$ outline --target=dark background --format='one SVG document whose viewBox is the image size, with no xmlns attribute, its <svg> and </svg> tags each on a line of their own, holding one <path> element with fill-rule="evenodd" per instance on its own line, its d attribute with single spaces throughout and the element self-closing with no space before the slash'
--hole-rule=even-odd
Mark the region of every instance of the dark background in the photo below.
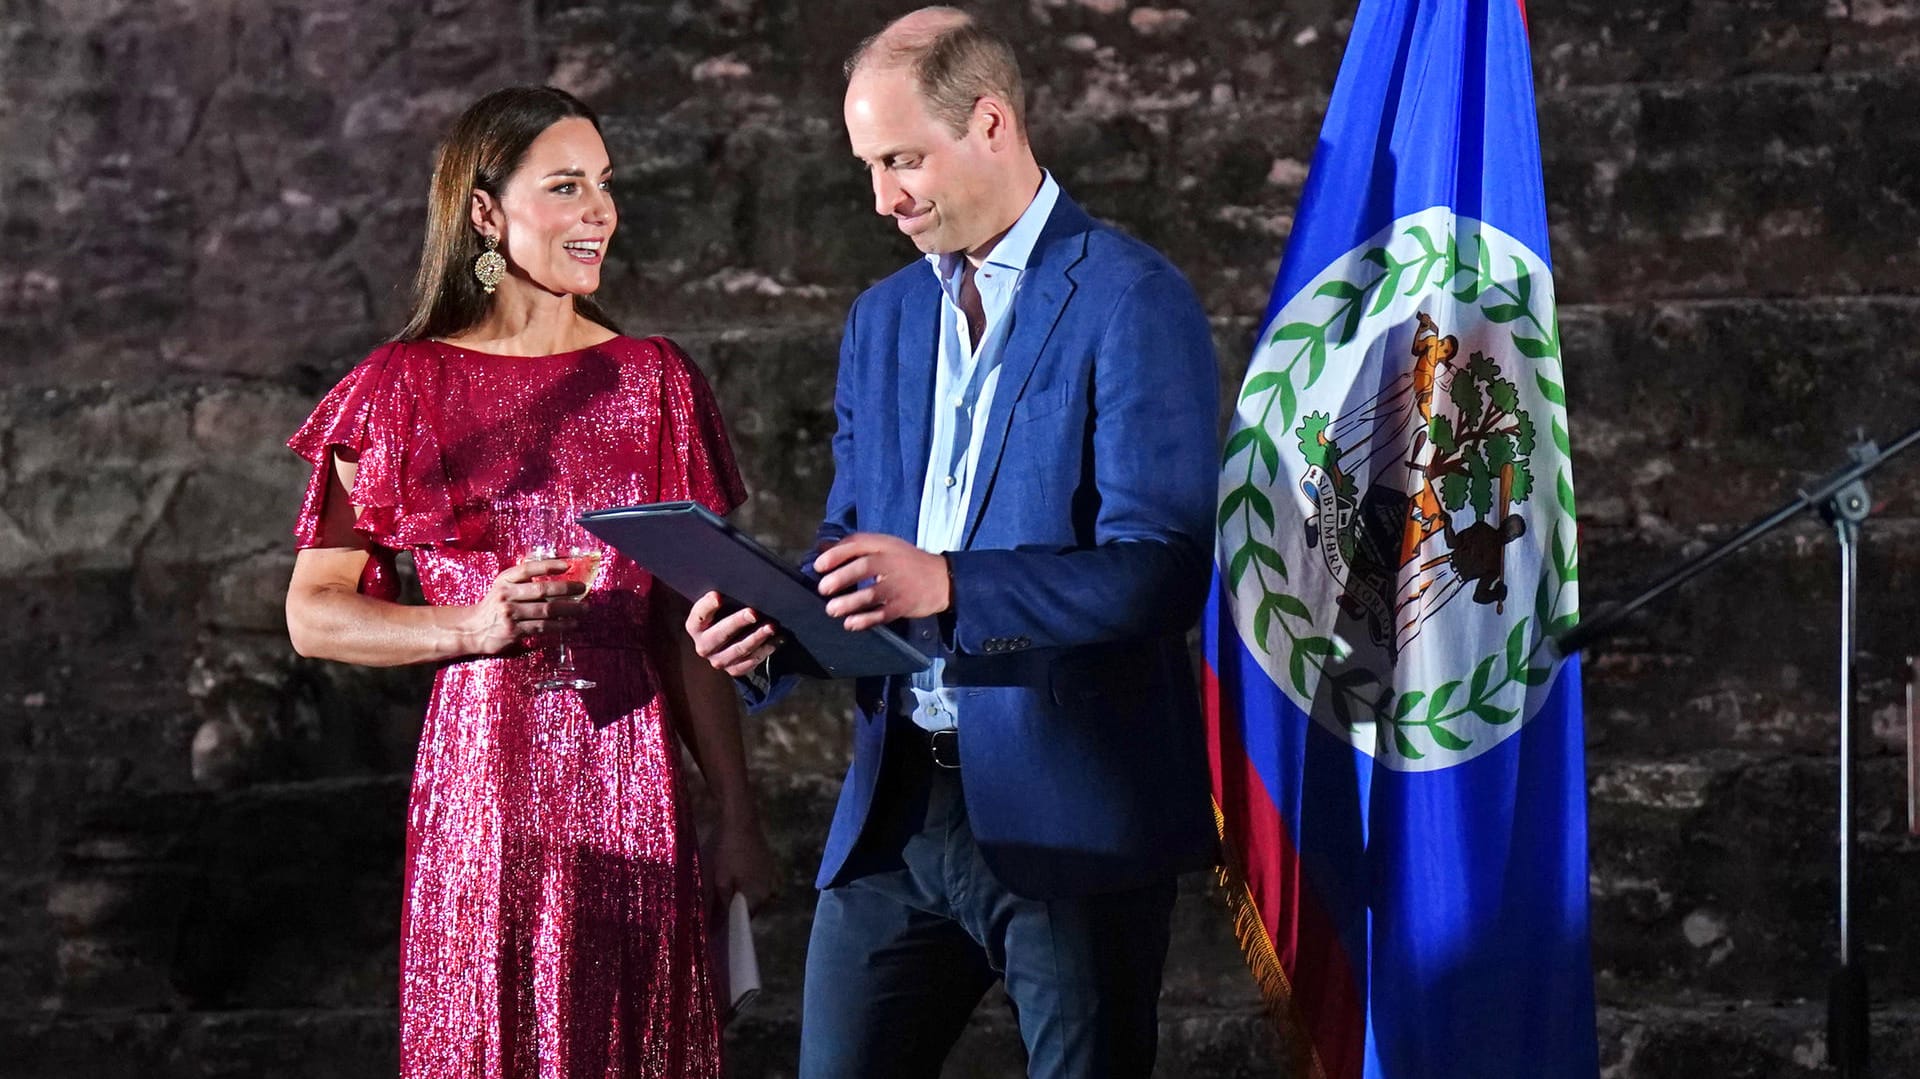
<svg viewBox="0 0 1920 1079">
<path fill-rule="evenodd" d="M 717 386 L 754 493 L 739 519 L 778 546 L 805 542 L 826 489 L 837 329 L 852 296 L 914 253 L 877 218 L 839 130 L 839 57 L 903 5 L 726 0 L 717 3 L 307 0 L 0 0 L 0 858 L 0 1076 L 348 1076 L 391 1073 L 401 819 L 424 672 L 374 673 L 295 659 L 280 614 L 302 467 L 280 444 L 325 387 L 397 326 L 417 249 L 431 146 L 450 117 L 502 83 L 553 81 L 601 108 L 620 177 L 622 223 L 601 295 L 630 330 L 678 338 Z M 1883 439 L 1920 421 L 1920 4 L 1912 0 L 1538 0 L 1530 13 L 1591 607 L 1726 533 L 1837 461 L 1857 426 Z M 1834 563 L 1830 539 L 1808 521 L 1727 567 L 1593 655 L 1587 664 L 1595 952 L 1607 1077 L 1815 1076 L 1826 1071 L 1821 1001 L 1833 934 Z M 1153 9 L 1115 0 L 1002 0 L 986 5 L 1021 41 L 1038 154 L 1078 201 L 1165 251 L 1193 279 L 1216 322 L 1225 386 L 1237 384 L 1295 207 L 1348 26 L 1349 4 L 1214 2 Z M 1860 932 L 1875 979 L 1881 1075 L 1920 1073 L 1920 845 L 1906 838 L 1899 751 L 1906 654 L 1920 651 L 1920 456 L 1885 474 L 1865 556 L 1863 704 L 1873 729 L 1861 790 L 1868 885 Z M 790 1073 L 811 874 L 847 744 L 842 696 L 816 690 L 748 732 L 788 882 L 761 935 L 770 991 L 732 1038 L 740 1075 Z M 1181 903 L 1165 1003 L 1161 1076 L 1273 1075 L 1280 1066 L 1216 899 L 1196 876 Z M 1015 1074 L 1018 1046 L 1003 1007 L 987 1006 L 949 1075 Z"/>
</svg>

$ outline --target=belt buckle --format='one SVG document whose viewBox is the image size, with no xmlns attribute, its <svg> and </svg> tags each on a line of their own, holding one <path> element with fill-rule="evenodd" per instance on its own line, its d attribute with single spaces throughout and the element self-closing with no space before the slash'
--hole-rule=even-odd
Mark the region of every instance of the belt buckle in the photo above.
<svg viewBox="0 0 1920 1079">
<path fill-rule="evenodd" d="M 928 744 L 932 761 L 938 767 L 948 770 L 958 770 L 962 766 L 958 746 L 958 732 L 956 727 L 929 731 Z"/>
</svg>

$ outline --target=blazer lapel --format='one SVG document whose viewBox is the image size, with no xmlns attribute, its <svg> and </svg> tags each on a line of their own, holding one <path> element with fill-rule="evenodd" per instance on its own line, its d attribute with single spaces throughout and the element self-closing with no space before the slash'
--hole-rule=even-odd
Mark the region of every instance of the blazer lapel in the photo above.
<svg viewBox="0 0 1920 1079">
<path fill-rule="evenodd" d="M 939 289 L 929 270 L 926 287 L 915 287 L 903 298 L 893 359 L 897 372 L 898 429 L 901 458 L 896 475 L 898 490 L 886 503 L 895 510 L 895 518 L 885 530 L 911 541 L 915 540 L 931 436 L 934 383 L 940 319 Z"/>
<path fill-rule="evenodd" d="M 1002 355 L 999 378 L 984 434 L 961 540 L 962 548 L 970 545 L 1001 461 L 1013 408 L 1022 394 L 1075 287 L 1067 271 L 1084 256 L 1089 218 L 1062 193 L 1035 246 L 1013 306 L 1014 323 Z"/>
</svg>

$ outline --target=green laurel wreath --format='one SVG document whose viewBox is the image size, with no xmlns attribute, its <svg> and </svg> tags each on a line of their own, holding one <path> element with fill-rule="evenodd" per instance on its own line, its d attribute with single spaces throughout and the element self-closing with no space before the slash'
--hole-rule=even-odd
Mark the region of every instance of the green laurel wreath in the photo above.
<svg viewBox="0 0 1920 1079">
<path fill-rule="evenodd" d="M 1371 672 L 1359 668 L 1328 674 L 1331 708 L 1344 726 L 1369 718 L 1389 729 L 1399 754 L 1413 761 L 1425 756 L 1410 732 L 1425 731 L 1426 739 L 1443 750 L 1461 751 L 1473 744 L 1447 725 L 1469 713 L 1489 725 L 1505 725 L 1519 715 L 1492 703 L 1503 689 L 1513 684 L 1542 685 L 1551 675 L 1550 639 L 1578 622 L 1577 611 L 1553 614 L 1578 578 L 1577 549 L 1562 530 L 1576 515 L 1569 465 L 1571 444 L 1563 421 L 1566 394 L 1559 380 L 1561 346 L 1556 311 L 1535 311 L 1532 275 L 1524 260 L 1512 255 L 1517 276 L 1511 285 L 1495 280 L 1484 238 L 1471 262 L 1463 258 L 1454 235 L 1439 247 L 1426 227 L 1414 224 L 1402 231 L 1421 251 L 1403 261 L 1385 246 L 1368 249 L 1360 258 L 1381 271 L 1365 284 L 1337 280 L 1324 283 L 1313 296 L 1336 301 L 1324 322 L 1292 321 L 1275 328 L 1268 343 L 1299 342 L 1285 365 L 1247 380 L 1238 399 L 1242 407 L 1263 398 L 1259 420 L 1234 434 L 1223 449 L 1223 470 L 1246 453 L 1246 477 L 1223 498 L 1217 524 L 1221 530 L 1238 515 L 1245 520 L 1246 539 L 1228 559 L 1229 584 L 1234 591 L 1251 569 L 1263 595 L 1253 614 L 1256 644 L 1270 656 L 1286 655 L 1289 678 L 1299 695 L 1306 698 L 1309 670 L 1326 674 L 1329 664 L 1343 657 L 1334 639 L 1296 630 L 1295 621 L 1311 630 L 1312 612 L 1304 601 L 1273 583 L 1270 573 L 1284 583 L 1290 574 L 1281 553 L 1254 529 L 1257 518 L 1270 541 L 1276 526 L 1274 506 L 1254 477 L 1263 466 L 1268 484 L 1277 481 L 1281 451 L 1269 425 L 1277 408 L 1280 432 L 1292 429 L 1300 391 L 1313 387 L 1324 371 L 1330 350 L 1351 343 L 1363 318 L 1382 314 L 1397 296 L 1414 297 L 1431 286 L 1448 289 L 1462 303 L 1479 303 L 1483 317 L 1496 324 L 1520 324 L 1509 332 L 1515 349 L 1545 369 L 1535 371 L 1536 385 L 1555 410 L 1550 433 L 1561 454 L 1555 478 L 1556 495 L 1567 521 L 1555 523 L 1550 540 L 1552 577 L 1542 574 L 1532 613 L 1515 624 L 1502 650 L 1483 657 L 1469 679 L 1448 681 L 1432 689 L 1396 693 Z M 1456 701 L 1463 683 L 1468 688 L 1464 701 Z"/>
</svg>

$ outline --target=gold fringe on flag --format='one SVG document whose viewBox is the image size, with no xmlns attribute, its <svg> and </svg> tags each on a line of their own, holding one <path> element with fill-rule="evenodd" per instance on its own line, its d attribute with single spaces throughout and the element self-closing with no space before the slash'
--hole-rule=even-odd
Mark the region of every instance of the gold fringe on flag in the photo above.
<svg viewBox="0 0 1920 1079">
<path fill-rule="evenodd" d="M 1261 994 L 1265 1013 L 1286 1046 L 1291 1050 L 1290 1075 L 1306 1079 L 1329 1079 L 1316 1047 L 1294 1004 L 1294 989 L 1279 958 L 1238 858 L 1227 840 L 1225 816 L 1216 799 L 1211 803 L 1221 844 L 1222 862 L 1215 876 L 1233 919 L 1234 934 Z"/>
</svg>

